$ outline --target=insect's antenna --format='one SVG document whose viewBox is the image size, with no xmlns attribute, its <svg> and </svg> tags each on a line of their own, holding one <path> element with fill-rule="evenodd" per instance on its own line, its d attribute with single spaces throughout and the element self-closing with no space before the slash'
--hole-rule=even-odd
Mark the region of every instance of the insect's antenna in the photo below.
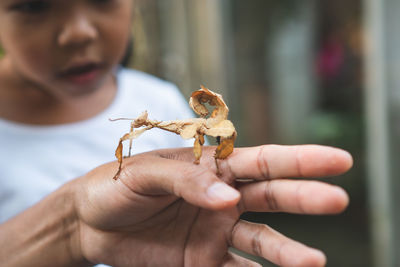
<svg viewBox="0 0 400 267">
<path fill-rule="evenodd" d="M 130 120 L 131 121 L 135 119 L 127 118 L 117 118 L 113 119 L 109 118 L 109 121 L 113 122 L 123 120 Z"/>
</svg>

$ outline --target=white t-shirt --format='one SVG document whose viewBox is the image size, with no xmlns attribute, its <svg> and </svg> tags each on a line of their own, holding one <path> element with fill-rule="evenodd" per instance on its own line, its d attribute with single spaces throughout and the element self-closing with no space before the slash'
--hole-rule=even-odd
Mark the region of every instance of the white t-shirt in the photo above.
<svg viewBox="0 0 400 267">
<path fill-rule="evenodd" d="M 119 138 L 130 130 L 130 121 L 124 121 L 110 122 L 109 118 L 135 118 L 147 109 L 150 118 L 158 120 L 169 120 L 189 118 L 194 116 L 189 108 L 188 103 L 174 85 L 144 73 L 132 70 L 120 69 L 117 73 L 118 92 L 112 104 L 105 110 L 93 118 L 75 123 L 51 126 L 36 126 L 16 123 L 0 119 L 0 223 L 19 213 L 34 204 L 69 180 L 81 176 L 96 167 L 104 163 L 116 160 L 114 154 Z M 189 146 L 193 144 L 193 140 L 183 140 L 178 135 L 156 129 L 152 129 L 133 141 L 132 153 L 138 153 L 161 148 Z M 125 147 L 129 147 L 129 141 L 127 141 Z"/>
</svg>

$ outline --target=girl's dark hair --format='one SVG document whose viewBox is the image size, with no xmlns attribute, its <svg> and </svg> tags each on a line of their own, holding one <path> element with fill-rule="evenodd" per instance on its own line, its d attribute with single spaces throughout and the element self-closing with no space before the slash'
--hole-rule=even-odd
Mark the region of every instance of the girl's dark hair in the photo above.
<svg viewBox="0 0 400 267">
<path fill-rule="evenodd" d="M 120 62 L 120 65 L 124 67 L 127 67 L 130 62 L 131 58 L 133 54 L 133 37 L 131 37 L 128 42 L 127 48 L 123 57 Z"/>
</svg>

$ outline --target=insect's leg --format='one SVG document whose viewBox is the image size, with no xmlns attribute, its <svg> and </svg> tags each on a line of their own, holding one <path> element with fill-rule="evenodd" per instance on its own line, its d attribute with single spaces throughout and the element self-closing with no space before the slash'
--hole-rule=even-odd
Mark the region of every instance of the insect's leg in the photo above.
<svg viewBox="0 0 400 267">
<path fill-rule="evenodd" d="M 214 157 L 216 169 L 216 175 L 218 176 L 222 176 L 222 174 L 219 167 L 218 160 L 216 157 Z"/>
<path fill-rule="evenodd" d="M 115 156 L 117 157 L 118 161 L 119 164 L 117 173 L 113 176 L 114 180 L 117 180 L 122 168 L 122 160 L 123 156 L 122 154 L 123 150 L 123 146 L 122 141 L 123 143 L 123 138 L 120 138 L 120 140 L 117 148 L 115 152 Z"/>
<path fill-rule="evenodd" d="M 225 159 L 233 152 L 235 139 L 236 139 L 236 132 L 234 132 L 231 137 L 225 138 L 217 137 L 218 146 L 217 147 L 214 154 L 215 162 L 217 170 L 217 175 L 221 175 L 221 174 L 218 163 L 218 159 Z"/>
<path fill-rule="evenodd" d="M 223 174 L 220 171 L 217 157 L 214 157 L 215 161 L 216 169 L 217 171 L 216 172 L 217 176 L 221 176 Z M 217 136 L 216 139 L 216 141 L 219 147 L 221 144 L 221 136 Z"/>
<path fill-rule="evenodd" d="M 230 137 L 226 138 L 222 138 L 221 137 L 220 142 L 215 151 L 215 153 L 214 157 L 218 159 L 224 159 L 226 158 L 233 152 L 235 139 L 236 139 L 236 133 L 235 133 Z"/>
<path fill-rule="evenodd" d="M 118 160 L 119 165 L 117 173 L 113 176 L 114 180 L 117 180 L 121 171 L 122 167 L 123 153 L 123 141 L 130 139 L 130 133 L 128 133 L 124 135 L 124 136 L 120 138 L 117 148 L 115 152 L 115 155 Z"/>
<path fill-rule="evenodd" d="M 199 164 L 200 163 L 200 159 L 202 154 L 202 150 L 198 136 L 197 134 L 195 137 L 194 145 L 193 150 L 193 151 L 195 158 L 194 164 L 195 162 L 195 164 Z"/>
<path fill-rule="evenodd" d="M 133 140 L 134 139 L 130 138 L 129 148 L 128 157 L 132 156 L 131 155 L 131 152 Z M 130 134 L 132 135 L 134 130 L 134 121 L 132 121 L 130 130 Z"/>
<path fill-rule="evenodd" d="M 194 164 L 198 164 L 200 163 L 200 159 L 202 155 L 202 146 L 204 143 L 204 135 L 200 134 L 196 134 L 194 144 L 193 150 L 195 158 Z"/>
</svg>

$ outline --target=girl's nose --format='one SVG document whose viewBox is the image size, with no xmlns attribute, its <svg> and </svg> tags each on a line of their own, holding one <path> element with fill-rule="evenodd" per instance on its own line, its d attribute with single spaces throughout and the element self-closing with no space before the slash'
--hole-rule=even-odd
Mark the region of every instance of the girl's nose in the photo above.
<svg viewBox="0 0 400 267">
<path fill-rule="evenodd" d="M 77 15 L 68 21 L 67 21 L 63 27 L 58 37 L 58 42 L 60 46 L 77 46 L 86 44 L 92 41 L 97 38 L 98 34 L 97 30 L 87 17 L 83 15 Z"/>
</svg>

